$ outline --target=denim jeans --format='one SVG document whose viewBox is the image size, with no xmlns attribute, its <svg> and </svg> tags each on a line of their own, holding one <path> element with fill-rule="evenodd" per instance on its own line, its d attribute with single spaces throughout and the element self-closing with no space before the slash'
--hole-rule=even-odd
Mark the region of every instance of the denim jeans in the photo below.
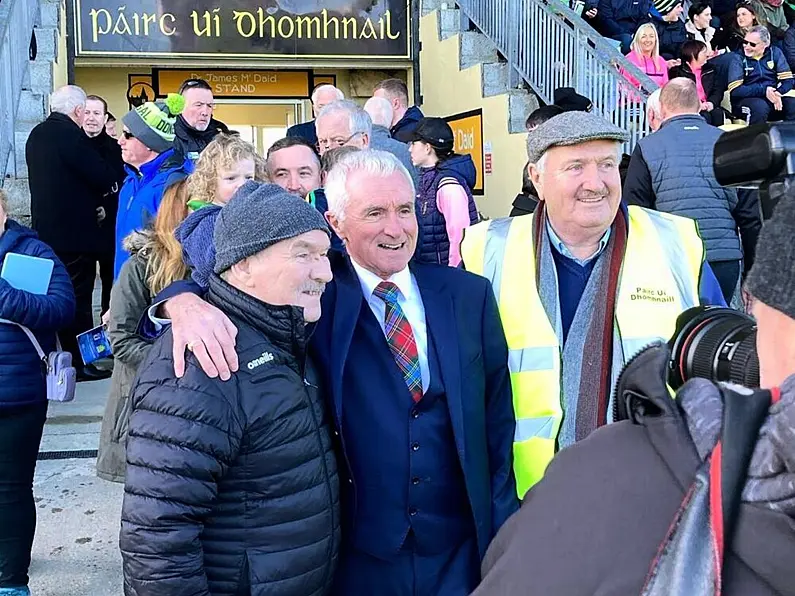
<svg viewBox="0 0 795 596">
<path fill-rule="evenodd" d="M 44 401 L 38 404 L 9 408 L 0 406 L 0 596 L 27 594 L 28 572 L 36 523 L 36 512 L 32 488 L 37 456 L 47 412 L 48 402 Z"/>
</svg>

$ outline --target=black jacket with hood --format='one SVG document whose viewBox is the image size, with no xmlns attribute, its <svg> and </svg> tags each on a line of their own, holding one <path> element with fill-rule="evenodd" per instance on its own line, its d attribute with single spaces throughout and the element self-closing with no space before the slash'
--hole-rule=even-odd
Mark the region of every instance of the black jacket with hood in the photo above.
<svg viewBox="0 0 795 596">
<path fill-rule="evenodd" d="M 175 162 L 181 164 L 185 158 L 189 158 L 194 164 L 199 155 L 214 138 L 219 134 L 230 134 L 230 130 L 224 123 L 214 119 L 211 119 L 206 130 L 200 131 L 193 128 L 185 121 L 184 117 L 180 115 L 177 119 L 175 126 L 175 137 L 174 141 L 175 157 L 173 158 Z"/>
<path fill-rule="evenodd" d="M 300 307 L 267 305 L 235 289 L 213 275 L 207 300 L 223 310 L 238 330 L 236 349 L 241 365 L 229 382 L 206 377 L 194 356 L 189 357 L 183 378 L 174 378 L 171 329 L 155 343 L 141 366 L 133 392 L 127 447 L 127 470 L 120 539 L 126 596 L 324 596 L 330 589 L 340 544 L 339 483 L 328 418 L 311 363 L 307 360 L 307 330 Z"/>
<path fill-rule="evenodd" d="M 424 116 L 420 109 L 415 106 L 409 108 L 401 119 L 391 127 L 390 131 L 392 138 L 405 143 L 411 142 L 412 138 L 412 134 L 416 128 L 419 122 Z"/>
<path fill-rule="evenodd" d="M 558 453 L 549 466 L 544 477 L 527 495 L 521 508 L 503 527 L 489 548 L 483 564 L 483 583 L 471 596 L 498 596 L 509 595 L 623 596 L 642 593 L 650 570 L 704 458 L 703 445 L 714 446 L 714 433 L 719 433 L 722 401 L 717 386 L 698 378 L 681 389 L 675 401 L 669 398 L 665 384 L 669 351 L 664 347 L 644 351 L 632 361 L 620 380 L 616 395 L 632 392 L 643 404 L 634 421 L 626 420 L 603 427 L 579 443 Z M 754 449 L 736 523 L 733 541 L 726 548 L 722 596 L 795 595 L 795 488 L 788 481 L 795 467 L 795 374 L 783 384 L 781 402 L 771 407 Z M 702 589 L 687 596 L 704 596 L 713 592 Z M 691 573 L 680 584 L 699 580 Z"/>
</svg>

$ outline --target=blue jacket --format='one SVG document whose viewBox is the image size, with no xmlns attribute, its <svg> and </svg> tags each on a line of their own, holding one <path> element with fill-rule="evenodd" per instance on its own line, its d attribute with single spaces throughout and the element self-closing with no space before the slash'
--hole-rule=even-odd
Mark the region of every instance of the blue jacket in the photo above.
<svg viewBox="0 0 795 596">
<path fill-rule="evenodd" d="M 409 108 L 401 119 L 391 127 L 390 132 L 393 139 L 407 143 L 413 140 L 411 137 L 419 122 L 424 116 L 420 109 L 416 105 Z"/>
<path fill-rule="evenodd" d="M 8 253 L 16 253 L 50 260 L 55 262 L 47 295 L 37 295 L 13 288 L 6 280 L 0 278 L 0 317 L 28 327 L 38 340 L 46 355 L 56 348 L 56 332 L 69 325 L 74 317 L 75 299 L 71 280 L 64 266 L 49 246 L 38 240 L 36 232 L 9 219 L 4 232 L 0 237 L 0 270 Z M 27 405 L 46 400 L 46 383 L 41 361 L 34 347 L 24 332 L 14 325 L 0 324 L 0 407 Z"/>
<path fill-rule="evenodd" d="M 415 188 L 418 183 L 418 173 L 417 169 L 412 162 L 408 144 L 404 142 L 398 141 L 391 137 L 389 129 L 383 126 L 373 125 L 370 140 L 370 149 L 385 151 L 395 156 L 408 171 L 413 181 Z"/>
<path fill-rule="evenodd" d="M 428 328 L 440 349 L 438 353 L 456 445 L 476 528 L 478 548 L 482 557 L 497 531 L 518 506 L 512 467 L 512 445 L 515 427 L 506 345 L 496 301 L 489 284 L 485 279 L 454 268 L 411 262 L 410 267 L 423 298 Z M 327 392 L 328 401 L 337 429 L 341 429 L 346 400 L 342 392 L 343 376 L 355 328 L 364 303 L 360 282 L 346 257 L 334 253 L 331 258 L 334 279 L 327 287 L 322 299 L 323 315 L 315 328 L 310 348 Z M 342 435 L 339 462 L 342 475 L 350 475 L 346 468 L 345 437 Z M 363 362 L 356 374 L 369 376 L 368 366 Z M 376 394 L 381 380 L 372 377 L 371 384 Z M 350 488 L 366 479 L 349 477 Z M 378 450 L 373 450 L 372 457 L 378 458 Z"/>
<path fill-rule="evenodd" d="M 138 171 L 126 165 L 127 177 L 119 195 L 119 205 L 116 224 L 116 252 L 114 270 L 114 279 L 118 278 L 121 268 L 129 257 L 129 253 L 123 248 L 123 241 L 131 232 L 145 228 L 156 215 L 165 190 L 172 184 L 187 176 L 193 166 L 187 158 L 180 163 L 168 162 L 175 152 L 172 148 L 142 166 Z"/>
<path fill-rule="evenodd" d="M 315 124 L 315 120 L 311 120 L 313 121 L 297 124 L 287 129 L 286 136 L 289 137 L 298 137 L 304 139 L 314 146 L 318 143 Z"/>
<path fill-rule="evenodd" d="M 728 70 L 728 89 L 730 93 L 732 102 L 748 98 L 766 98 L 766 87 L 773 87 L 783 95 L 793 89 L 793 75 L 789 65 L 782 51 L 775 46 L 771 46 L 765 52 L 761 59 L 756 60 L 741 54 L 740 60 L 735 60 L 730 63 Z"/>
<path fill-rule="evenodd" d="M 624 34 L 633 35 L 640 25 L 652 21 L 652 14 L 655 13 L 652 0 L 599 0 L 598 8 L 599 30 L 608 37 Z"/>
<path fill-rule="evenodd" d="M 642 139 L 636 147 L 629 165 L 623 196 L 628 203 L 689 218 L 696 221 L 707 252 L 707 261 L 738 261 L 743 258 L 737 225 L 733 215 L 738 206 L 738 197 L 735 189 L 722 187 L 716 180 L 713 167 L 714 146 L 723 132 L 718 128 L 708 125 L 699 114 L 676 116 L 665 121 L 659 131 Z M 669 172 L 676 172 L 676 176 L 670 176 Z"/>
</svg>

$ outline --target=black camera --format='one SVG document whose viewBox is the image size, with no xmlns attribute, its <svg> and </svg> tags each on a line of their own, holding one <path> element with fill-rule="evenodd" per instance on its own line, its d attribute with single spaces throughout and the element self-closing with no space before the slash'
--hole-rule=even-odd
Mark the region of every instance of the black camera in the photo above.
<svg viewBox="0 0 795 596">
<path fill-rule="evenodd" d="M 791 196 L 795 189 L 795 122 L 786 122 L 751 126 L 723 134 L 715 145 L 713 161 L 714 172 L 719 185 L 746 188 L 759 188 L 761 209 L 764 220 L 770 218 L 777 203 L 785 196 Z"/>
<path fill-rule="evenodd" d="M 687 309 L 677 319 L 676 331 L 668 343 L 671 350 L 671 358 L 668 384 L 675 390 L 692 378 L 705 378 L 715 382 L 730 382 L 750 388 L 759 388 L 759 364 L 756 348 L 756 323 L 750 316 L 732 309 L 721 307 L 702 306 Z"/>
</svg>

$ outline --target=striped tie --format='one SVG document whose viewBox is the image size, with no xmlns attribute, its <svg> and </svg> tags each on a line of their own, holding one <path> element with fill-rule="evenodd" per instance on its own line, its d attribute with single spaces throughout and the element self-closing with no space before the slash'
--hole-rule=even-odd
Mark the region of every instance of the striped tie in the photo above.
<svg viewBox="0 0 795 596">
<path fill-rule="evenodd" d="M 382 282 L 374 289 L 374 294 L 383 300 L 385 304 L 385 335 L 394 358 L 403 375 L 414 402 L 418 402 L 422 397 L 423 393 L 421 373 L 417 346 L 411 326 L 398 302 L 399 289 L 393 282 Z"/>
</svg>

